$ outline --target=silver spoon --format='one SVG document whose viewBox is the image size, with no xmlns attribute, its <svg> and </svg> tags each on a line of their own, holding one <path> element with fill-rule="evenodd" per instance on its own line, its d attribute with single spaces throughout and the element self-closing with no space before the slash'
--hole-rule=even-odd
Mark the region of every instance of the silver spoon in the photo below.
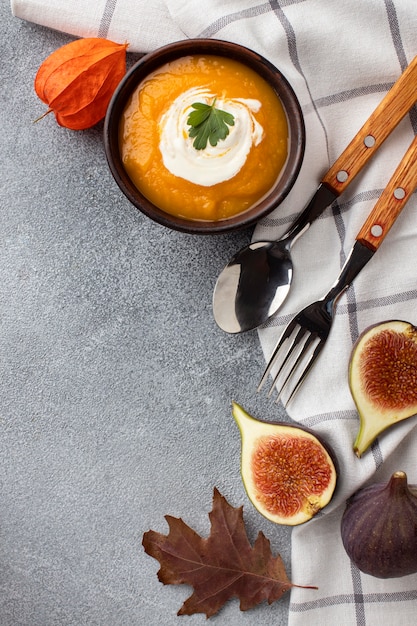
<svg viewBox="0 0 417 626">
<path fill-rule="evenodd" d="M 237 333 L 258 328 L 276 313 L 287 297 L 292 282 L 293 268 L 290 252 L 293 244 L 310 226 L 315 219 L 343 192 L 405 115 L 417 101 L 417 93 L 415 86 L 417 79 L 417 55 L 392 87 L 356 135 L 322 179 L 320 184 L 311 200 L 287 232 L 277 241 L 266 241 L 254 242 L 238 251 L 218 277 L 213 294 L 213 310 L 215 321 L 221 329 L 229 333 Z"/>
</svg>

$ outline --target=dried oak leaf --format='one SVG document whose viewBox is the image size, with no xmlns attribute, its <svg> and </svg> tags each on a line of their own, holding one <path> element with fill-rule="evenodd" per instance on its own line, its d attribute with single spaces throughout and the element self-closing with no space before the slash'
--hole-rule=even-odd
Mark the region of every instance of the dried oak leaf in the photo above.
<svg viewBox="0 0 417 626">
<path fill-rule="evenodd" d="M 289 582 L 281 556 L 272 556 L 269 540 L 260 531 L 252 548 L 247 536 L 243 519 L 243 507 L 233 508 L 215 487 L 213 499 L 213 508 L 210 514 L 211 532 L 207 539 L 202 538 L 179 518 L 165 516 L 169 526 L 169 534 L 166 536 L 151 530 L 143 534 L 143 545 L 146 553 L 158 560 L 161 566 L 157 576 L 163 584 L 189 584 L 195 589 L 178 612 L 178 615 L 189 615 L 197 613 L 205 613 L 207 618 L 213 616 L 231 597 L 238 597 L 240 601 L 240 610 L 245 611 L 266 600 L 270 604 L 277 600 L 292 587 L 297 586 Z M 309 586 L 305 588 L 317 589 Z"/>
<path fill-rule="evenodd" d="M 120 44 L 101 38 L 83 38 L 71 42 L 54 51 L 41 65 L 36 75 L 34 84 L 35 90 L 39 98 L 49 106 L 48 110 L 45 115 L 53 111 L 59 125 L 75 130 L 82 130 L 93 126 L 104 118 L 110 100 L 115 90 L 126 71 L 126 50 L 129 44 Z"/>
</svg>

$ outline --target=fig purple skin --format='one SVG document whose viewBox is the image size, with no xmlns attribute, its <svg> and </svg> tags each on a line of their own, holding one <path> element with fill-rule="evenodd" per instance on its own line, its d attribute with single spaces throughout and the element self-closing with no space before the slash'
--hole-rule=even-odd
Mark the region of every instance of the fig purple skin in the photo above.
<svg viewBox="0 0 417 626">
<path fill-rule="evenodd" d="M 406 473 L 399 471 L 394 473 L 388 483 L 377 483 L 359 490 L 348 500 L 341 524 L 341 534 L 344 547 L 349 557 L 362 572 L 378 578 L 395 578 L 417 573 L 417 485 L 408 485 Z"/>
</svg>

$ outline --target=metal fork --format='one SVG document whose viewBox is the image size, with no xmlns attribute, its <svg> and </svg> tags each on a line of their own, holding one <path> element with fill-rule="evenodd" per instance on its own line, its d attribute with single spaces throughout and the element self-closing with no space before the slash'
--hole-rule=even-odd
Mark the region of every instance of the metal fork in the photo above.
<svg viewBox="0 0 417 626">
<path fill-rule="evenodd" d="M 357 236 L 355 242 L 338 278 L 327 294 L 321 299 L 309 305 L 296 315 L 283 332 L 275 348 L 258 386 L 258 392 L 262 388 L 267 378 L 274 368 L 277 367 L 269 393 L 269 397 L 276 387 L 278 394 L 276 400 L 281 399 L 284 405 L 289 403 L 304 381 L 327 341 L 335 314 L 337 301 L 350 285 L 354 279 L 373 256 L 417 186 L 417 137 L 415 137 Z M 285 401 L 282 400 L 283 391 L 288 392 Z"/>
</svg>

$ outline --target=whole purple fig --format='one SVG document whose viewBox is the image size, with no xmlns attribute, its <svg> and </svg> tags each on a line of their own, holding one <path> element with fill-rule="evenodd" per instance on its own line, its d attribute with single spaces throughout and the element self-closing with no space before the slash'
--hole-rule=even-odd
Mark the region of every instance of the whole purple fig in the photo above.
<svg viewBox="0 0 417 626">
<path fill-rule="evenodd" d="M 388 483 L 377 483 L 360 489 L 348 501 L 341 521 L 341 534 L 344 547 L 351 560 L 363 572 L 379 578 L 392 578 L 405 576 L 417 572 L 417 485 L 408 485 L 406 473 L 398 470 L 392 476 Z"/>
</svg>

